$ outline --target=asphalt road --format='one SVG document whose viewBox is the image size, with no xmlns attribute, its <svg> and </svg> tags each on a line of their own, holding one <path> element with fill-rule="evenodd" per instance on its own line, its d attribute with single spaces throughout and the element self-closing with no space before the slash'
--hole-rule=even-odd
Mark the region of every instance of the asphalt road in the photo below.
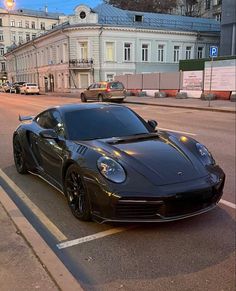
<svg viewBox="0 0 236 291">
<path fill-rule="evenodd" d="M 18 175 L 13 164 L 11 138 L 14 130 L 18 124 L 18 114 L 27 115 L 34 115 L 49 106 L 62 104 L 80 102 L 74 98 L 62 98 L 43 96 L 22 96 L 14 94 L 6 94 L 0 93 L 0 167 L 4 172 L 23 192 L 27 199 L 19 199 L 17 193 L 13 191 L 2 181 L 3 185 L 10 196 L 28 219 L 71 272 L 80 282 L 85 290 L 200 290 L 216 291 L 221 290 L 235 290 L 235 209 L 220 203 L 216 209 L 208 213 L 192 218 L 176 222 L 157 224 L 144 224 L 126 225 L 110 224 L 100 225 L 94 222 L 84 223 L 75 219 L 68 208 L 64 196 L 39 178 L 31 175 Z M 146 119 L 157 119 L 160 128 L 182 132 L 204 143 L 211 151 L 215 158 L 225 171 L 227 177 L 223 199 L 235 204 L 235 114 L 200 111 L 187 109 L 157 107 L 138 105 L 129 106 Z M 42 223 L 42 215 L 45 215 L 50 223 Z M 63 240 L 67 243 L 61 245 Z"/>
</svg>

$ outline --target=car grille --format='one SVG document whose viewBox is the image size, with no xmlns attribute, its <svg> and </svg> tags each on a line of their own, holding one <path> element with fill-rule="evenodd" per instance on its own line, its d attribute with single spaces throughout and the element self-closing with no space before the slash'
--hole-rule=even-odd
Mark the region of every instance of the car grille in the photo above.
<svg viewBox="0 0 236 291">
<path fill-rule="evenodd" d="M 152 219 L 169 218 L 193 213 L 208 207 L 217 201 L 218 196 L 212 188 L 201 191 L 192 192 L 184 193 L 179 193 L 170 197 L 162 198 L 162 200 L 156 200 L 145 198 L 145 201 L 136 198 L 132 198 L 120 199 L 116 205 L 115 212 L 116 217 L 122 219 Z"/>
</svg>

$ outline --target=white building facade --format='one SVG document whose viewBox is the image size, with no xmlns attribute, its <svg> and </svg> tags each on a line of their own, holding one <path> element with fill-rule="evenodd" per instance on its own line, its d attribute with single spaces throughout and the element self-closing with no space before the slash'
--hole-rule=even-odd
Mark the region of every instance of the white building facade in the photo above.
<svg viewBox="0 0 236 291">
<path fill-rule="evenodd" d="M 149 19 L 149 13 L 138 14 L 134 11 L 130 19 L 130 11 L 126 19 L 126 11 L 103 4 L 93 10 L 83 5 L 76 7 L 74 15 L 68 17 L 67 22 L 58 26 L 45 34 L 17 47 L 6 54 L 8 65 L 8 80 L 13 81 L 25 81 L 39 83 L 41 91 L 70 91 L 74 89 L 86 88 L 92 81 L 111 80 L 117 75 L 155 72 L 178 71 L 179 60 L 186 59 L 204 58 L 208 56 L 209 46 L 219 44 L 219 34 L 218 27 L 213 20 L 202 20 L 196 19 L 180 16 L 184 21 L 178 23 L 176 19 L 170 21 L 170 27 L 160 26 L 159 23 L 164 23 L 164 19 Z M 199 33 L 201 25 L 204 29 Z M 188 29 L 191 24 L 193 29 Z M 183 25 L 187 27 L 183 29 Z"/>
<path fill-rule="evenodd" d="M 6 76 L 6 66 L 4 56 L 10 46 L 14 45 L 18 45 L 29 41 L 35 38 L 40 34 L 48 30 L 51 30 L 53 26 L 58 24 L 60 20 L 59 19 L 64 15 L 57 13 L 50 13 L 46 11 L 36 11 L 27 9 L 7 10 L 0 7 L 0 82 L 4 80 L 3 76 Z"/>
</svg>

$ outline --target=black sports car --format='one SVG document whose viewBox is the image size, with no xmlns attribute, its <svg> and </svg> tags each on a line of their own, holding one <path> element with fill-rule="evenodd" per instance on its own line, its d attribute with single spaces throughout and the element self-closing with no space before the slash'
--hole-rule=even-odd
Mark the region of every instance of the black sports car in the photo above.
<svg viewBox="0 0 236 291">
<path fill-rule="evenodd" d="M 172 221 L 199 214 L 214 208 L 222 196 L 225 178 L 225 174 L 215 162 L 212 156 L 205 146 L 193 139 L 169 132 L 156 130 L 157 123 L 153 120 L 145 121 L 129 108 L 117 104 L 95 103 L 91 104 L 77 104 L 65 105 L 47 109 L 35 117 L 20 117 L 21 124 L 14 133 L 13 138 L 14 159 L 17 171 L 22 174 L 29 172 L 40 176 L 65 194 L 72 212 L 78 219 L 85 220 L 92 218 L 100 222 L 112 221 L 139 222 Z"/>
</svg>

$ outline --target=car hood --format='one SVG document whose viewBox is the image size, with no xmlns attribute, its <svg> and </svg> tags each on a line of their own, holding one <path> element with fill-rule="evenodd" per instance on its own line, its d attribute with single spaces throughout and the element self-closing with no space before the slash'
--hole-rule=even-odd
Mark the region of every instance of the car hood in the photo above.
<svg viewBox="0 0 236 291">
<path fill-rule="evenodd" d="M 204 166 L 196 156 L 184 146 L 175 142 L 174 142 L 167 138 L 160 137 L 146 140 L 125 141 L 112 143 L 101 141 L 96 141 L 97 146 L 117 159 L 122 163 L 124 167 L 129 166 L 147 178 L 152 183 L 155 185 L 161 185 L 177 183 L 198 179 L 207 175 L 208 174 Z"/>
</svg>

